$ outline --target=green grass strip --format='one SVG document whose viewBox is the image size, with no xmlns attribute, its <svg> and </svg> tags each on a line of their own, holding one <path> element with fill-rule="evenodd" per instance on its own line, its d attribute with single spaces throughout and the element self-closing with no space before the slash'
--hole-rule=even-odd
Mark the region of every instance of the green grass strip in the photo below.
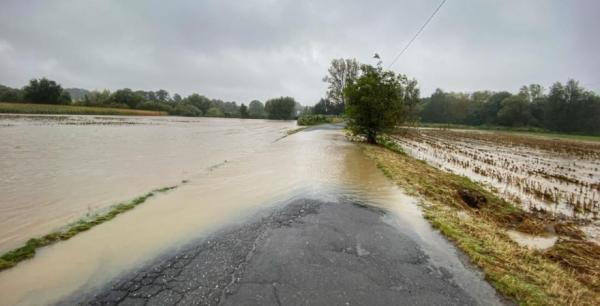
<svg viewBox="0 0 600 306">
<path fill-rule="evenodd" d="M 62 230 L 48 234 L 38 238 L 29 239 L 24 245 L 20 247 L 7 252 L 0 257 L 0 271 L 16 266 L 21 261 L 34 257 L 37 249 L 46 246 L 53 244 L 57 242 L 67 240 L 82 232 L 89 230 L 93 227 L 113 219 L 120 214 L 130 210 L 143 203 L 149 198 L 154 196 L 157 193 L 164 193 L 179 187 L 178 185 L 155 189 L 150 192 L 126 202 L 120 203 L 114 206 L 107 212 L 102 214 L 96 215 L 89 219 L 82 219 Z M 183 184 L 188 181 L 182 181 Z"/>
</svg>

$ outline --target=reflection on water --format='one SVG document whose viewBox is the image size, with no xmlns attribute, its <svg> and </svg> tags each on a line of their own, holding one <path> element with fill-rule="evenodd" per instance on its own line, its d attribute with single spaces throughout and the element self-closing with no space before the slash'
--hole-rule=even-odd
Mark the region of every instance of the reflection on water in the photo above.
<svg viewBox="0 0 600 306">
<path fill-rule="evenodd" d="M 385 220 L 419 241 L 434 263 L 455 273 L 455 280 L 459 285 L 477 289 L 474 294 L 479 301 L 493 302 L 494 291 L 471 271 L 466 270 L 449 244 L 428 226 L 414 202 L 386 179 L 370 160 L 363 155 L 360 147 L 346 141 L 341 131 L 333 129 L 310 129 L 275 142 L 257 142 L 252 152 L 228 159 L 227 163 L 209 172 L 198 171 L 193 164 L 185 168 L 192 173 L 189 183 L 167 194 L 160 195 L 135 209 L 74 238 L 43 249 L 34 258 L 0 274 L 0 294 L 3 304 L 36 304 L 54 302 L 67 295 L 100 286 L 121 273 L 133 269 L 167 251 L 204 236 L 224 225 L 242 221 L 247 216 L 262 209 L 297 198 L 313 198 L 332 202 L 341 197 L 348 197 L 387 209 L 393 213 Z"/>
</svg>

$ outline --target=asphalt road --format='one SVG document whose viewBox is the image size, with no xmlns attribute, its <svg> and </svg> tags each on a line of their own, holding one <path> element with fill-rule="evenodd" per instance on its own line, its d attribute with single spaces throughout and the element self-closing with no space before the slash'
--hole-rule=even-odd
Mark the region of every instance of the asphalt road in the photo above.
<svg viewBox="0 0 600 306">
<path fill-rule="evenodd" d="M 68 300 L 62 304 L 123 305 L 376 305 L 472 305 L 477 304 L 468 292 L 456 285 L 452 279 L 452 274 L 443 268 L 432 266 L 428 257 L 415 241 L 382 220 L 383 211 L 347 202 L 325 203 L 312 200 L 297 200 L 284 207 L 246 224 L 223 230 L 206 239 L 155 262 L 134 273 L 125 275 L 117 282 L 92 295 Z"/>
</svg>

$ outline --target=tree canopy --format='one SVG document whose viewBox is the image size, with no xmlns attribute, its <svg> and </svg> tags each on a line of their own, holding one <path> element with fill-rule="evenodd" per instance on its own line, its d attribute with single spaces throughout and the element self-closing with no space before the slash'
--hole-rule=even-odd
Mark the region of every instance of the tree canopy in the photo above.
<svg viewBox="0 0 600 306">
<path fill-rule="evenodd" d="M 405 95 L 405 91 L 406 77 L 402 75 L 397 75 L 393 72 L 388 70 L 383 70 L 381 66 L 374 67 L 369 65 L 361 65 L 361 74 L 357 79 L 350 82 L 346 87 L 344 91 L 346 98 L 345 114 L 348 119 L 348 128 L 356 134 L 364 135 L 369 143 L 375 143 L 379 133 L 390 129 L 399 124 L 403 116 L 403 106 Z"/>
<path fill-rule="evenodd" d="M 257 100 L 254 100 L 250 102 L 248 110 L 249 116 L 252 118 L 264 118 L 265 116 L 265 111 L 263 103 Z"/>
<path fill-rule="evenodd" d="M 294 110 L 295 110 L 296 102 L 293 97 L 278 97 L 280 98 L 269 99 L 265 104 L 265 110 L 269 119 L 288 120 L 294 119 L 295 115 Z"/>
<path fill-rule="evenodd" d="M 71 98 L 68 92 L 64 91 L 62 87 L 54 81 L 44 78 L 39 79 L 34 79 L 30 80 L 29 84 L 23 88 L 23 99 L 28 102 L 34 103 L 47 104 L 67 104 L 71 102 Z"/>
<path fill-rule="evenodd" d="M 600 134 L 600 97 L 596 94 L 581 87 L 576 80 L 568 80 L 565 85 L 559 82 L 553 83 L 547 95 L 541 85 L 533 84 L 521 87 L 518 93 L 514 94 L 506 91 L 497 92 L 485 91 L 478 91 L 471 93 L 444 92 L 440 89 L 436 90 L 431 96 L 421 100 L 419 107 L 420 119 L 425 122 L 446 123 L 473 125 L 494 125 L 518 127 L 533 127 L 562 132 L 593 134 Z"/>
</svg>

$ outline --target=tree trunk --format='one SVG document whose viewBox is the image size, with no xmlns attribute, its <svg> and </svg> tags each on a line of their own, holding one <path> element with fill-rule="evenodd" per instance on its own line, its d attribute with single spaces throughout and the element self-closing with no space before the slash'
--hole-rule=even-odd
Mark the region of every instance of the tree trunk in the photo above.
<svg viewBox="0 0 600 306">
<path fill-rule="evenodd" d="M 376 144 L 376 134 L 378 134 L 374 131 L 371 131 L 367 132 L 367 142 L 371 144 Z"/>
</svg>

